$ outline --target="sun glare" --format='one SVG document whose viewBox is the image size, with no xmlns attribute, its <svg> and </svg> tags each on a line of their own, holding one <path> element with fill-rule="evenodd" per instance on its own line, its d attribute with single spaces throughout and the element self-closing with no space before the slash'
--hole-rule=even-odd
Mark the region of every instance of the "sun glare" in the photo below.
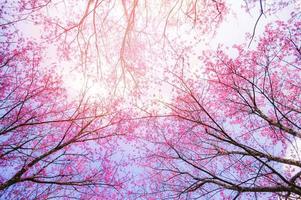
<svg viewBox="0 0 301 200">
<path fill-rule="evenodd" d="M 108 95 L 108 91 L 105 83 L 101 81 L 91 77 L 87 76 L 86 77 L 82 74 L 78 72 L 69 72 L 64 74 L 63 78 L 65 86 L 68 92 L 70 98 L 80 95 L 84 93 L 87 97 L 91 98 L 104 98 Z"/>
</svg>

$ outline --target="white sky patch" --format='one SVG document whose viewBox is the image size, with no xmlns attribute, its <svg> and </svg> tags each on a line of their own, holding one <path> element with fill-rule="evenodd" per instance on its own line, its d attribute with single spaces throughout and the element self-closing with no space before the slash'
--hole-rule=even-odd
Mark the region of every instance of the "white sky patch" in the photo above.
<svg viewBox="0 0 301 200">
<path fill-rule="evenodd" d="M 96 78 L 90 78 L 89 75 L 86 78 L 82 73 L 75 71 L 71 71 L 68 67 L 64 69 L 63 76 L 64 85 L 67 90 L 68 94 L 71 99 L 78 96 L 83 92 L 85 91 L 88 98 L 89 97 L 98 98 L 103 99 L 101 98 L 106 98 L 108 94 L 108 89 L 106 85 L 103 81 L 95 79 Z"/>
<path fill-rule="evenodd" d="M 244 8 L 241 7 L 241 2 L 236 0 L 229 0 L 230 7 L 233 12 L 228 14 L 223 22 L 217 31 L 217 35 L 209 41 L 209 46 L 213 49 L 217 48 L 219 44 L 223 44 L 223 45 L 231 47 L 235 44 L 241 44 L 245 43 L 248 45 L 249 41 L 246 38 L 246 34 L 252 34 L 257 18 L 259 17 L 260 11 L 259 2 L 254 9 L 252 9 L 250 13 L 247 13 Z M 260 19 L 256 27 L 254 40 L 251 45 L 249 49 L 256 47 L 256 39 L 260 37 L 264 33 L 264 29 L 267 24 L 273 22 L 277 20 L 281 20 L 286 21 L 291 17 L 290 14 L 292 10 L 293 5 L 285 8 L 272 15 L 263 15 Z M 301 4 L 301 0 L 300 0 L 300 4 Z"/>
</svg>

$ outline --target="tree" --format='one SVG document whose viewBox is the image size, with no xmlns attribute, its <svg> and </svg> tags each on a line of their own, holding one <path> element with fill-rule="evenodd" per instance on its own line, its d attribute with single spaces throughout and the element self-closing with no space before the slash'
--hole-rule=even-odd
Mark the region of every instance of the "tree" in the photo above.
<svg viewBox="0 0 301 200">
<path fill-rule="evenodd" d="M 157 128 L 162 134 L 161 140 L 156 140 L 157 149 L 151 156 L 150 166 L 153 166 L 158 174 L 152 175 L 158 184 L 153 185 L 153 192 L 164 193 L 164 198 L 215 198 L 222 197 L 226 199 L 256 199 L 278 197 L 288 199 L 299 199 L 301 194 L 301 178 L 300 141 L 301 137 L 300 110 L 300 93 L 301 57 L 300 50 L 301 44 L 297 38 L 301 36 L 300 27 L 300 13 L 287 23 L 280 21 L 267 25 L 263 35 L 258 42 L 257 47 L 253 50 L 244 47 L 248 45 L 235 45 L 236 54 L 227 55 L 227 48 L 220 47 L 217 52 L 205 52 L 202 58 L 207 74 L 207 84 L 203 81 L 198 81 L 190 76 L 173 74 L 179 82 L 170 83 L 176 88 L 178 94 L 174 98 L 174 102 L 166 105 L 172 110 L 170 119 L 163 122 L 159 119 Z"/>
<path fill-rule="evenodd" d="M 27 43 L 18 48 L 6 53 L 1 59 L 1 94 L 0 119 L 1 123 L 0 132 L 1 137 L 0 160 L 1 171 L 7 173 L 1 173 L 0 195 L 3 199 L 12 199 L 20 197 L 31 199 L 40 199 L 60 197 L 67 198 L 85 198 L 98 194 L 104 197 L 108 193 L 113 197 L 116 190 L 122 186 L 123 181 L 116 171 L 121 163 L 111 160 L 114 153 L 114 137 L 120 135 L 121 128 L 119 124 L 122 119 L 122 115 L 112 108 L 108 109 L 104 102 L 100 103 L 88 97 L 84 90 L 78 98 L 70 100 L 66 95 L 66 91 L 62 86 L 62 81 L 54 69 L 48 67 L 41 66 L 43 48 L 32 43 Z M 111 106 L 118 103 L 110 102 Z"/>
</svg>

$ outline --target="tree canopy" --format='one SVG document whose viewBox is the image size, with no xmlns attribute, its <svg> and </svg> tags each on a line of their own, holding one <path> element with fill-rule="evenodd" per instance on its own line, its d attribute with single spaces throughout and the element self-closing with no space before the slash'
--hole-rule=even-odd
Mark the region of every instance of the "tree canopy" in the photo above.
<svg viewBox="0 0 301 200">
<path fill-rule="evenodd" d="M 301 3 L 297 0 L 243 0 L 239 1 L 213 0 L 179 0 L 173 1 L 115 0 L 0 0 L 0 195 L 1 199 L 301 199 Z"/>
</svg>

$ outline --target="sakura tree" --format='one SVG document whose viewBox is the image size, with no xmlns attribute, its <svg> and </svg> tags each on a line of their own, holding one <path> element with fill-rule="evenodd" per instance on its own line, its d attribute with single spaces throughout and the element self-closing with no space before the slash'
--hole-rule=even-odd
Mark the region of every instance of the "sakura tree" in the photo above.
<svg viewBox="0 0 301 200">
<path fill-rule="evenodd" d="M 229 16 L 234 16 L 230 1 L 220 0 L 179 0 L 175 1 L 109 0 L 0 0 L 0 170 L 0 199 L 7 199 L 183 199 L 212 198 L 221 199 L 238 198 L 245 199 L 282 197 L 288 199 L 297 198 L 301 195 L 299 146 L 300 134 L 300 31 L 301 27 L 299 5 L 297 0 L 281 1 L 247 0 L 231 2 L 241 6 L 242 11 L 254 16 L 244 44 L 238 44 L 231 48 L 219 43 L 217 52 L 208 44 L 217 37 L 218 32 Z M 272 19 L 261 36 L 260 24 L 265 18 L 274 17 L 285 9 L 291 12 L 289 21 Z"/>
<path fill-rule="evenodd" d="M 59 75 L 50 68 L 41 66 L 42 48 L 36 48 L 35 43 L 28 43 L 21 48 L 15 49 L 11 53 L 6 53 L 1 59 L 1 108 L 1 151 L 0 155 L 1 165 L 1 198 L 6 199 L 24 198 L 28 199 L 63 198 L 86 198 L 98 194 L 104 197 L 109 193 L 112 197 L 124 181 L 118 174 L 117 169 L 121 163 L 112 159 L 114 152 L 114 137 L 122 134 L 116 130 L 122 128 L 118 125 L 122 118 L 118 112 L 105 106 L 106 102 L 98 103 L 87 97 L 85 92 L 71 101 L 66 97 L 66 93 Z M 117 101 L 109 104 L 117 106 Z"/>
<path fill-rule="evenodd" d="M 247 48 L 248 44 L 235 45 L 236 52 L 228 55 L 229 48 L 221 46 L 216 52 L 206 50 L 200 58 L 206 67 L 206 80 L 200 80 L 186 73 L 173 74 L 174 78 L 168 80 L 174 87 L 178 94 L 174 96 L 174 102 L 166 105 L 172 110 L 169 120 L 158 120 L 157 130 L 161 133 L 161 139 L 155 140 L 156 150 L 150 156 L 149 165 L 153 167 L 157 173 L 151 175 L 158 183 L 153 185 L 151 191 L 161 194 L 163 198 L 196 199 L 200 198 L 229 199 L 255 199 L 270 198 L 299 199 L 301 194 L 300 126 L 300 93 L 301 58 L 300 49 L 300 12 L 287 22 L 279 21 L 267 25 L 262 36 L 253 50 Z"/>
<path fill-rule="evenodd" d="M 118 149 L 114 141 L 116 137 L 125 133 L 120 123 L 124 117 L 122 113 L 116 109 L 119 105 L 117 98 L 104 101 L 98 101 L 88 93 L 89 88 L 82 86 L 82 90 L 70 98 L 69 94 L 57 66 L 60 62 L 49 62 L 47 48 L 50 47 L 41 40 L 35 41 L 31 38 L 27 38 L 18 27 L 20 22 L 33 16 L 23 14 L 22 10 L 28 12 L 28 9 L 22 7 L 22 2 L 4 3 L 3 8 L 14 8 L 10 11 L 1 9 L 1 22 L 6 20 L 10 14 L 15 19 L 2 23 L 1 28 L 3 32 L 1 36 L 0 75 L 0 166 L 0 199 L 38 199 L 61 198 L 67 199 L 72 198 L 90 198 L 96 195 L 101 198 L 114 197 L 125 181 L 126 175 L 120 176 L 121 170 L 117 170 L 123 165 L 121 161 L 114 159 L 114 152 Z M 14 12 L 15 6 L 21 6 L 19 16 Z M 30 13 L 35 12 L 33 7 Z"/>
</svg>

